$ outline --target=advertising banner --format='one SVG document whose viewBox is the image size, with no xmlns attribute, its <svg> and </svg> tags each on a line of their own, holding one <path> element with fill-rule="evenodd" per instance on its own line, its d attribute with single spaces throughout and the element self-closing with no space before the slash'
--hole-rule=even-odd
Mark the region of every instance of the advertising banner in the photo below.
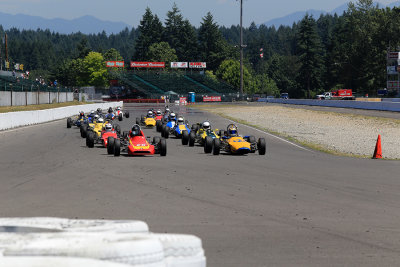
<svg viewBox="0 0 400 267">
<path fill-rule="evenodd" d="M 189 64 L 189 68 L 206 68 L 206 62 L 190 62 Z"/>
<path fill-rule="evenodd" d="M 388 59 L 400 59 L 400 53 L 398 52 L 389 52 L 388 55 Z"/>
<path fill-rule="evenodd" d="M 397 71 L 396 66 L 387 66 L 387 74 L 391 75 L 392 74 L 398 74 Z"/>
<path fill-rule="evenodd" d="M 187 97 L 180 97 L 179 100 L 179 104 L 182 105 L 187 105 Z"/>
<path fill-rule="evenodd" d="M 221 102 L 221 96 L 204 96 L 203 98 L 203 102 Z"/>
<path fill-rule="evenodd" d="M 388 81 L 387 84 L 387 89 L 398 89 L 399 87 L 399 82 L 397 81 Z"/>
<path fill-rule="evenodd" d="M 171 68 L 188 68 L 188 62 L 171 62 Z"/>
<path fill-rule="evenodd" d="M 131 68 L 165 68 L 165 62 L 134 62 L 132 60 L 130 64 Z"/>
<path fill-rule="evenodd" d="M 124 67 L 124 61 L 107 61 L 106 63 L 106 67 Z"/>
</svg>

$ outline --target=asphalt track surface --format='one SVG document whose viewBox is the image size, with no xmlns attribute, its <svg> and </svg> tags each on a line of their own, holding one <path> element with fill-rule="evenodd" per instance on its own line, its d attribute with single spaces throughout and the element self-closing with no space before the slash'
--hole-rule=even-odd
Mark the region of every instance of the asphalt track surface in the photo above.
<svg viewBox="0 0 400 267">
<path fill-rule="evenodd" d="M 66 129 L 66 120 L 34 126 L 0 132 L 0 216 L 53 216 L 77 218 L 135 219 L 147 221 L 152 232 L 184 233 L 195 234 L 202 239 L 209 266 L 396 266 L 400 261 L 400 161 L 343 158 L 307 150 L 260 131 L 239 124 L 239 132 L 267 138 L 267 156 L 255 154 L 243 156 L 220 155 L 216 156 L 204 154 L 202 147 L 189 148 L 181 145 L 181 141 L 173 138 L 168 139 L 168 153 L 166 157 L 110 157 L 102 147 L 87 148 L 77 128 Z M 215 128 L 225 128 L 230 121 L 208 113 L 182 108 L 179 112 L 191 122 L 211 120 Z M 120 123 L 123 130 L 128 130 L 138 115 L 144 114 L 149 106 L 143 105 L 127 106 L 132 116 Z M 158 135 L 154 129 L 144 129 L 145 134 L 152 136 Z"/>
</svg>

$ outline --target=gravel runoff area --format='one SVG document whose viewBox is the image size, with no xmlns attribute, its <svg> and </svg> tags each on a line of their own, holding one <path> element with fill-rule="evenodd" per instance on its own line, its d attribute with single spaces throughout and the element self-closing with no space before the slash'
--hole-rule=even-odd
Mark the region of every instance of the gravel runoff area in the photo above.
<svg viewBox="0 0 400 267">
<path fill-rule="evenodd" d="M 273 105 L 259 106 L 244 106 L 240 105 L 230 106 L 220 106 L 204 107 L 210 111 L 242 121 L 249 124 L 257 126 L 271 132 L 280 134 L 289 138 L 293 138 L 300 143 L 307 146 L 336 154 L 363 157 L 372 157 L 375 147 L 378 135 L 381 134 L 383 157 L 387 159 L 400 159 L 400 120 L 396 119 L 382 118 L 340 113 L 319 111 Z"/>
</svg>

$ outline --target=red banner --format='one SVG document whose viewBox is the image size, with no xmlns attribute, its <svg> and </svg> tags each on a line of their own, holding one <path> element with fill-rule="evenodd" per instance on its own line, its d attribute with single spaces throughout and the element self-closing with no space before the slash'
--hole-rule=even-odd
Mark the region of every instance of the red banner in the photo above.
<svg viewBox="0 0 400 267">
<path fill-rule="evenodd" d="M 124 61 L 107 61 L 106 63 L 106 67 L 124 67 Z"/>
<path fill-rule="evenodd" d="M 206 68 L 206 62 L 189 62 L 189 68 Z"/>
<path fill-rule="evenodd" d="M 132 60 L 130 64 L 131 68 L 165 68 L 165 62 L 134 62 Z"/>
<path fill-rule="evenodd" d="M 221 102 L 221 96 L 204 96 L 203 98 L 203 102 Z"/>
</svg>

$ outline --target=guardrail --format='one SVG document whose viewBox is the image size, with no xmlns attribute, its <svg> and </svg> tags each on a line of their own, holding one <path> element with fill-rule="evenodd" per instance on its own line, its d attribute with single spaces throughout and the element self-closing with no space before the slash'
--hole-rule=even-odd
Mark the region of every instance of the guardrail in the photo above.
<svg viewBox="0 0 400 267">
<path fill-rule="evenodd" d="M 122 106 L 124 102 L 120 101 L 121 102 L 112 102 L 91 104 L 83 105 L 79 105 L 50 109 L 30 111 L 24 111 L 4 113 L 0 113 L 0 130 L 10 129 L 13 128 L 30 125 L 42 123 L 61 119 L 76 115 L 81 111 L 86 112 L 100 108 L 105 110 L 110 107 L 110 106 L 114 108 L 118 106 Z"/>
<path fill-rule="evenodd" d="M 347 100 L 324 100 L 302 99 L 273 99 L 261 98 L 257 100 L 260 102 L 277 103 L 286 104 L 300 105 L 319 106 L 331 107 L 342 108 L 350 108 L 359 109 L 374 110 L 387 111 L 400 112 L 400 102 L 391 102 L 387 101 L 379 102 L 370 102 Z"/>
</svg>

